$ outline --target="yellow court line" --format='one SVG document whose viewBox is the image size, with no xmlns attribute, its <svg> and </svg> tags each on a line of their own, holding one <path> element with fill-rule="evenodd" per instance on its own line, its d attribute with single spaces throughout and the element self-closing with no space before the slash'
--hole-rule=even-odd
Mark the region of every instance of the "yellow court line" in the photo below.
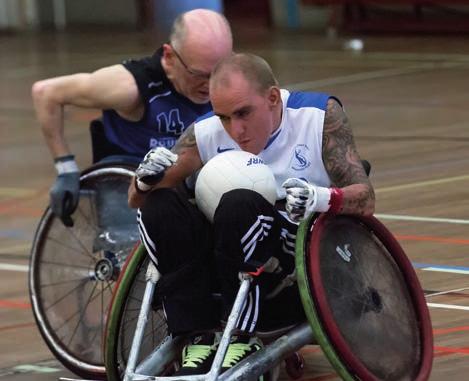
<svg viewBox="0 0 469 381">
<path fill-rule="evenodd" d="M 37 192 L 37 190 L 30 189 L 24 188 L 3 187 L 0 187 L 0 196 L 7 197 L 24 197 L 31 196 Z"/>
<path fill-rule="evenodd" d="M 375 193 L 384 193 L 425 186 L 442 184 L 450 182 L 460 181 L 465 180 L 469 180 L 469 175 L 463 175 L 433 180 L 411 183 L 394 186 L 386 187 L 375 189 Z M 0 196 L 10 196 L 23 197 L 33 195 L 36 191 L 31 189 L 19 188 L 4 188 L 0 187 Z"/>
<path fill-rule="evenodd" d="M 27 244 L 22 244 L 9 246 L 0 248 L 0 254 L 3 253 L 16 253 L 24 251 L 26 249 L 31 249 L 31 243 Z"/>
<path fill-rule="evenodd" d="M 406 189 L 422 187 L 426 186 L 442 184 L 452 182 L 465 180 L 469 180 L 469 175 L 461 175 L 463 176 L 458 176 L 439 179 L 426 181 L 417 182 L 394 186 L 386 187 L 375 189 L 375 193 L 384 193 L 403 190 Z"/>
</svg>

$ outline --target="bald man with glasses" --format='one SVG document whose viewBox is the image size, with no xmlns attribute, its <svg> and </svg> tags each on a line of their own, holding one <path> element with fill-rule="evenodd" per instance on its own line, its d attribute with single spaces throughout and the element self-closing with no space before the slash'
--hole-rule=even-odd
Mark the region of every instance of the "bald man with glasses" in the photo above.
<svg viewBox="0 0 469 381">
<path fill-rule="evenodd" d="M 158 147 L 172 148 L 178 138 L 193 121 L 211 110 L 208 81 L 212 70 L 217 62 L 232 53 L 232 36 L 230 27 L 224 16 L 211 10 L 197 9 L 180 15 L 174 22 L 168 43 L 159 48 L 153 56 L 137 60 L 128 60 L 120 64 L 102 68 L 92 73 L 80 73 L 38 81 L 32 86 L 32 95 L 37 117 L 47 144 L 54 160 L 58 175 L 50 193 L 52 211 L 69 227 L 72 223 L 70 216 L 77 207 L 79 193 L 79 169 L 65 139 L 63 110 L 66 105 L 102 109 L 105 141 L 104 155 L 126 154 L 142 158 L 151 148 Z"/>
</svg>

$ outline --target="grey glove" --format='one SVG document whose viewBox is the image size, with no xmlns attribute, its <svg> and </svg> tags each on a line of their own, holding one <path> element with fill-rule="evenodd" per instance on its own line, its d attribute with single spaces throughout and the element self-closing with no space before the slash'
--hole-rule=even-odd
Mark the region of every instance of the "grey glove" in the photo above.
<svg viewBox="0 0 469 381">
<path fill-rule="evenodd" d="M 59 217 L 65 226 L 69 227 L 73 227 L 73 221 L 70 215 L 74 212 L 78 205 L 80 184 L 80 172 L 70 172 L 58 175 L 55 182 L 50 191 L 50 206 L 54 214 Z"/>
<path fill-rule="evenodd" d="M 137 181 L 138 188 L 144 191 L 148 189 L 160 181 L 164 175 L 164 171 L 173 165 L 177 160 L 178 156 L 167 149 L 163 147 L 158 147 L 152 149 L 147 153 L 135 172 Z"/>
</svg>

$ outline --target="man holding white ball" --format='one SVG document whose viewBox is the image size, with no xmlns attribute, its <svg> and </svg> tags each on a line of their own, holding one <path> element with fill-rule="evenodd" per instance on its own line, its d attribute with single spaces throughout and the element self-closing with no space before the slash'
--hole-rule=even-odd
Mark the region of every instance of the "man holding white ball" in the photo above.
<svg viewBox="0 0 469 381">
<path fill-rule="evenodd" d="M 220 319 L 211 297 L 214 274 L 224 301 L 224 313 L 229 312 L 239 287 L 238 272 L 255 272 L 264 267 L 264 271 L 254 282 L 237 327 L 248 335 L 256 329 L 271 329 L 301 321 L 304 317 L 297 289 L 294 285 L 294 244 L 298 222 L 314 212 L 369 215 L 373 214 L 375 200 L 373 188 L 366 174 L 356 149 L 350 124 L 340 102 L 327 94 L 289 91 L 280 89 L 269 65 L 260 57 L 250 54 L 235 54 L 223 60 L 215 67 L 210 80 L 210 96 L 214 113 L 198 121 L 182 135 L 172 152 L 161 148 L 150 151 L 137 169 L 135 181 L 129 190 L 129 205 L 140 208 L 138 215 L 142 241 L 162 275 L 161 291 L 170 331 L 176 334 L 192 332 L 212 332 L 219 327 Z M 220 153 L 241 150 L 258 156 L 251 165 L 267 165 L 274 175 L 277 202 L 275 207 L 260 194 L 250 189 L 233 189 L 223 194 L 214 214 L 205 216 L 192 204 L 173 189 Z M 216 348 L 211 334 L 206 333 L 191 342 L 192 352 L 197 349 L 198 356 L 190 358 L 184 355 L 181 374 L 202 373 L 209 369 Z M 236 356 L 230 356 L 231 344 L 223 368 L 228 368 L 260 347 L 252 340 L 240 338 Z"/>
</svg>

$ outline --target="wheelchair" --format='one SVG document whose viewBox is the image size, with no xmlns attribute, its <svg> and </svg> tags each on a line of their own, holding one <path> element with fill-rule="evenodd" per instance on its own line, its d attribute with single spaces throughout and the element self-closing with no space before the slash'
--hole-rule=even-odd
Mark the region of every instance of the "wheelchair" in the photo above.
<svg viewBox="0 0 469 381">
<path fill-rule="evenodd" d="M 69 369 L 80 376 L 105 379 L 104 361 L 101 348 L 108 308 L 115 282 L 119 275 L 122 266 L 139 237 L 136 222 L 136 211 L 127 207 L 127 190 L 135 170 L 141 159 L 136 157 L 124 156 L 105 140 L 102 123 L 98 120 L 91 122 L 90 128 L 93 152 L 93 165 L 83 171 L 80 178 L 80 197 L 77 209 L 73 214 L 74 226 L 70 228 L 65 227 L 60 220 L 54 216 L 50 208 L 46 208 L 37 228 L 31 249 L 29 279 L 29 289 L 33 314 L 41 334 L 49 348 L 59 361 Z"/>
<path fill-rule="evenodd" d="M 303 361 L 297 351 L 305 345 L 319 344 L 328 360 L 342 379 L 348 381 L 426 381 L 430 375 L 433 357 L 433 339 L 430 317 L 422 289 L 411 263 L 391 233 L 374 217 L 316 214 L 303 221 L 300 225 L 297 234 L 295 254 L 297 283 L 307 320 L 297 325 L 274 332 L 257 332 L 256 336 L 264 342 L 264 347 L 221 375 L 221 366 L 243 304 L 247 296 L 252 275 L 241 274 L 240 288 L 225 327 L 211 370 L 205 375 L 177 377 L 178 380 L 256 380 L 263 374 L 273 381 L 278 373 L 278 367 L 285 359 L 287 374 L 292 378 L 301 378 Z M 181 350 L 186 341 L 184 337 L 169 336 L 162 307 L 154 299 L 160 275 L 146 253 L 145 248 L 141 244 L 128 259 L 118 281 L 107 322 L 105 344 L 105 363 L 108 381 L 125 380 L 174 380 L 171 375 L 178 367 Z"/>
</svg>

